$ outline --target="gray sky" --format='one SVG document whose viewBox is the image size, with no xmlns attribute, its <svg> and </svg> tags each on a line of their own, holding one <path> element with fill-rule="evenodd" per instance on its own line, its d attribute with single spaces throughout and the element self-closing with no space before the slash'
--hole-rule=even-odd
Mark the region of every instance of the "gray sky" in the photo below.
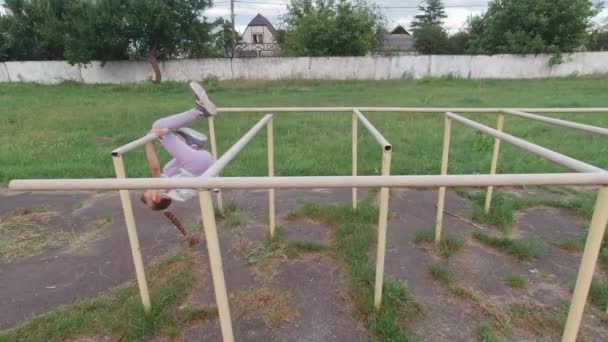
<svg viewBox="0 0 608 342">
<path fill-rule="evenodd" d="M 243 32 L 250 20 L 258 13 L 260 13 L 270 20 L 275 26 L 279 26 L 280 20 L 280 15 L 285 12 L 286 8 L 285 4 L 289 3 L 289 0 L 237 0 L 240 2 L 235 2 L 236 27 L 239 32 Z M 461 28 L 468 16 L 481 13 L 486 10 L 487 6 L 488 0 L 444 0 L 448 17 L 444 21 L 444 25 L 450 32 L 454 32 Z M 403 25 L 407 30 L 413 18 L 418 12 L 417 7 L 419 0 L 375 0 L 375 3 L 380 6 L 385 16 L 387 17 L 389 29 L 398 24 Z M 214 6 L 206 11 L 204 15 L 212 20 L 218 17 L 230 18 L 230 4 L 228 0 L 215 0 Z M 600 15 L 596 19 L 601 22 L 608 20 L 608 9 L 605 8 Z M 603 0 L 607 4 L 608 0 Z"/>
</svg>

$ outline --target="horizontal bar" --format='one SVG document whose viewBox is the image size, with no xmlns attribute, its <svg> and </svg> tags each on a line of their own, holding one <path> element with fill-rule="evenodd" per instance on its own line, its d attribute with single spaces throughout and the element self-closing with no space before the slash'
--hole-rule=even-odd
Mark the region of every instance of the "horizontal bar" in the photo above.
<svg viewBox="0 0 608 342">
<path fill-rule="evenodd" d="M 521 111 L 508 109 L 504 109 L 504 113 L 510 114 L 516 116 L 530 119 L 544 122 L 566 127 L 597 134 L 608 136 L 608 129 L 591 125 L 584 124 L 555 118 L 532 114 Z"/>
<path fill-rule="evenodd" d="M 567 156 L 538 145 L 486 126 L 474 121 L 455 114 L 448 112 L 445 115 L 449 118 L 480 131 L 512 144 L 520 148 L 537 155 L 547 160 L 551 161 L 579 172 L 595 172 L 606 173 L 606 171 L 602 169 Z"/>
<path fill-rule="evenodd" d="M 506 110 L 502 108 L 482 108 L 478 107 L 470 108 L 452 108 L 430 107 L 356 107 L 358 110 L 365 112 L 400 112 L 431 113 L 459 112 L 476 113 L 494 113 Z M 275 113 L 282 112 L 351 112 L 355 107 L 257 107 L 227 107 L 225 108 L 217 108 L 217 112 L 226 113 L 263 112 L 271 112 Z M 584 108 L 579 107 L 575 108 L 507 108 L 510 109 L 528 112 L 547 113 L 553 112 L 558 113 L 608 113 L 608 108 Z"/>
<path fill-rule="evenodd" d="M 212 165 L 201 177 L 214 177 L 218 175 L 232 159 L 234 159 L 238 154 L 251 140 L 267 123 L 272 118 L 273 114 L 267 114 L 232 146 L 216 161 Z"/>
<path fill-rule="evenodd" d="M 111 155 L 116 156 L 121 155 L 129 151 L 147 143 L 153 140 L 158 138 L 156 135 L 152 134 L 147 134 L 145 136 L 117 148 L 111 152 Z"/>
<path fill-rule="evenodd" d="M 386 187 L 444 187 L 467 186 L 475 187 L 488 186 L 543 185 L 608 185 L 608 173 L 550 173 L 546 174 L 453 175 L 381 176 L 322 176 L 300 177 L 204 177 L 182 178 L 131 178 L 121 179 L 111 178 L 89 179 L 50 179 L 12 180 L 9 184 L 9 190 L 33 191 L 52 190 L 125 190 L 190 188 L 195 189 L 208 189 L 212 188 L 233 189 L 303 188 L 338 188 L 367 187 L 371 188 Z"/>
<path fill-rule="evenodd" d="M 382 146 L 383 150 L 388 151 L 392 150 L 392 146 L 385 138 L 368 120 L 356 107 L 353 111 L 359 120 L 367 129 L 372 135 L 378 143 Z"/>
</svg>

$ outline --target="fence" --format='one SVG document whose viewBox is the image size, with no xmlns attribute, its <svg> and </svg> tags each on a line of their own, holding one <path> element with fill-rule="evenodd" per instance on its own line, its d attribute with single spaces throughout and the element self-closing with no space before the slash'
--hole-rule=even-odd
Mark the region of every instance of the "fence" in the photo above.
<svg viewBox="0 0 608 342">
<path fill-rule="evenodd" d="M 388 207 L 388 191 L 390 187 L 439 187 L 435 242 L 440 241 L 445 191 L 445 187 L 464 186 L 487 186 L 490 199 L 493 186 L 524 185 L 601 185 L 595 206 L 562 339 L 569 342 L 576 340 L 608 218 L 608 173 L 604 170 L 502 132 L 504 113 L 599 134 L 608 135 L 608 129 L 532 114 L 527 112 L 608 112 L 608 108 L 516 109 L 476 108 L 371 108 L 338 107 L 334 108 L 221 108 L 219 112 L 352 112 L 352 138 L 353 176 L 275 177 L 273 173 L 273 151 L 272 114 L 266 115 L 221 157 L 202 177 L 173 179 L 152 178 L 126 179 L 121 155 L 156 138 L 148 135 L 112 151 L 117 179 L 12 180 L 9 184 L 10 190 L 119 190 L 123 206 L 143 306 L 146 311 L 150 310 L 149 297 L 128 190 L 185 188 L 198 189 L 204 228 L 223 337 L 225 341 L 233 341 L 232 326 L 223 272 L 210 189 L 214 188 L 233 189 L 269 188 L 270 227 L 272 235 L 274 228 L 274 188 L 352 188 L 354 211 L 357 206 L 357 187 L 381 187 L 380 199 L 374 303 L 377 308 L 381 306 Z M 440 175 L 426 176 L 390 176 L 391 145 L 363 115 L 361 111 L 409 112 L 444 113 L 445 121 L 443 149 Z M 484 175 L 447 175 L 451 127 L 451 121 L 455 121 L 495 137 L 495 143 L 490 174 Z M 579 173 L 527 174 L 495 174 L 500 140 L 505 141 L 554 162 L 572 169 Z M 268 129 L 268 153 L 269 177 L 217 177 L 223 168 L 239 153 L 265 124 Z M 362 123 L 383 149 L 382 176 L 357 176 L 357 125 L 358 121 Z M 470 112 L 499 113 L 498 129 L 494 129 L 458 115 L 452 112 Z M 215 145 L 215 134 L 210 134 L 212 149 Z M 489 210 L 491 203 L 488 199 L 485 206 Z M 213 119 L 210 119 L 210 131 L 213 126 Z"/>
<path fill-rule="evenodd" d="M 229 58 L 172 60 L 160 63 L 163 80 L 181 81 L 201 79 L 207 75 L 212 74 L 223 80 L 253 79 L 258 80 L 301 79 L 368 80 L 394 79 L 454 76 L 459 78 L 482 79 L 526 79 L 598 74 L 608 73 L 608 52 L 580 52 L 564 55 L 564 63 L 552 66 L 549 62 L 551 55 L 430 55 L 336 57 L 297 57 Z M 85 65 L 71 65 L 63 61 L 0 62 L 0 82 L 12 82 L 27 81 L 45 83 L 56 83 L 67 80 L 86 83 L 114 83 L 139 82 L 153 79 L 153 71 L 147 62 L 125 61 L 95 62 Z"/>
</svg>

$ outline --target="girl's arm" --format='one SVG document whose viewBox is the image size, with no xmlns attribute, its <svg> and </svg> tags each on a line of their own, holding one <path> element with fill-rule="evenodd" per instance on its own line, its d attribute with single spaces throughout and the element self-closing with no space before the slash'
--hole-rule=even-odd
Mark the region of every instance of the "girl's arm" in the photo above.
<svg viewBox="0 0 608 342">
<path fill-rule="evenodd" d="M 154 148 L 153 142 L 148 142 L 146 145 L 146 155 L 148 163 L 149 168 L 153 177 L 160 177 L 161 173 L 160 165 Z"/>
</svg>

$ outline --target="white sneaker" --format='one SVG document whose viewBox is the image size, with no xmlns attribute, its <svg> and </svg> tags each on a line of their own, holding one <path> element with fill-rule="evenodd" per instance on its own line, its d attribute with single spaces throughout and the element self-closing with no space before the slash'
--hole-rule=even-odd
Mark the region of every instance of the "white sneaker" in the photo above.
<svg viewBox="0 0 608 342">
<path fill-rule="evenodd" d="M 194 95 L 195 99 L 194 103 L 194 107 L 200 111 L 205 117 L 216 116 L 217 114 L 216 108 L 214 104 L 210 101 L 203 87 L 199 84 L 191 81 L 189 85 Z"/>
<path fill-rule="evenodd" d="M 185 127 L 183 127 L 176 130 L 176 133 L 184 138 L 185 142 L 188 146 L 195 146 L 198 150 L 204 147 L 207 141 L 207 136 L 193 129 Z"/>
</svg>

